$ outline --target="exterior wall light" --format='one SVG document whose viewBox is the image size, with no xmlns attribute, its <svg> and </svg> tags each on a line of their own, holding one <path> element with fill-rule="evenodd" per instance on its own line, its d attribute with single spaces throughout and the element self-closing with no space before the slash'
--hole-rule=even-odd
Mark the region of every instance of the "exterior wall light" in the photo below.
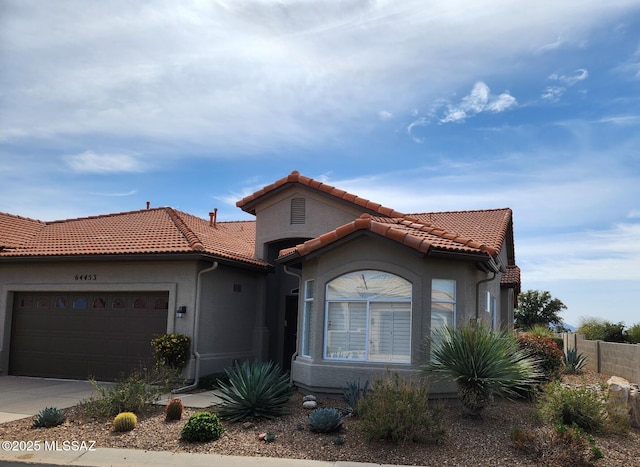
<svg viewBox="0 0 640 467">
<path fill-rule="evenodd" d="M 185 306 L 180 306 L 176 311 L 176 317 L 179 318 L 183 318 L 187 311 L 187 307 Z"/>
</svg>

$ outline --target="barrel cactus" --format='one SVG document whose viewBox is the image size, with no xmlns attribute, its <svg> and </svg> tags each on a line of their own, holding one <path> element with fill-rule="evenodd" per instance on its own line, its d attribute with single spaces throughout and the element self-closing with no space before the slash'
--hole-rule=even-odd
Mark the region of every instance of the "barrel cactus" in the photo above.
<svg viewBox="0 0 640 467">
<path fill-rule="evenodd" d="M 184 407 L 181 399 L 177 398 L 172 398 L 168 403 L 165 410 L 165 421 L 176 421 L 181 419 Z"/>
<path fill-rule="evenodd" d="M 119 432 L 125 432 L 133 430 L 137 425 L 137 417 L 134 413 L 130 412 L 121 412 L 115 417 L 113 421 L 113 425 L 114 431 Z"/>
</svg>

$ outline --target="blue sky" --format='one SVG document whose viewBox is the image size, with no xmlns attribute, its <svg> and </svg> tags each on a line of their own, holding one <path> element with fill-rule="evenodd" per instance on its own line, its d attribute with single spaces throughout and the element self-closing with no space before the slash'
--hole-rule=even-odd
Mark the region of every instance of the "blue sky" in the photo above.
<svg viewBox="0 0 640 467">
<path fill-rule="evenodd" d="M 204 217 L 217 206 L 220 220 L 247 219 L 234 202 L 294 170 L 403 212 L 503 208 L 513 208 L 517 262 L 522 270 L 523 289 L 547 290 L 569 307 L 562 315 L 566 322 L 577 325 L 581 317 L 600 317 L 629 325 L 640 322 L 640 8 L 639 0 L 469 1 L 203 1 L 114 2 L 1 0 L 0 9 L 0 211 L 45 221 L 140 209 L 150 200 L 152 206 L 170 206 Z"/>
</svg>

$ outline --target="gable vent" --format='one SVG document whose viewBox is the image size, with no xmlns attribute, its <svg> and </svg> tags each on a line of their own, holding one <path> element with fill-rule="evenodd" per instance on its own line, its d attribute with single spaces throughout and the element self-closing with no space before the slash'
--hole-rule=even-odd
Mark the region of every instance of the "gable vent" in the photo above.
<svg viewBox="0 0 640 467">
<path fill-rule="evenodd" d="M 291 224 L 305 224 L 306 218 L 306 202 L 305 198 L 291 198 Z"/>
</svg>

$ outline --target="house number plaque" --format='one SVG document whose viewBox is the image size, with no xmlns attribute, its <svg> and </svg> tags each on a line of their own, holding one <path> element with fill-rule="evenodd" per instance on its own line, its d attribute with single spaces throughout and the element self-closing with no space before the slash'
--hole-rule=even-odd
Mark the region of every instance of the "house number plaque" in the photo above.
<svg viewBox="0 0 640 467">
<path fill-rule="evenodd" d="M 78 281 L 93 281 L 97 280 L 97 275 L 95 274 L 76 274 L 75 276 L 75 280 Z"/>
</svg>

